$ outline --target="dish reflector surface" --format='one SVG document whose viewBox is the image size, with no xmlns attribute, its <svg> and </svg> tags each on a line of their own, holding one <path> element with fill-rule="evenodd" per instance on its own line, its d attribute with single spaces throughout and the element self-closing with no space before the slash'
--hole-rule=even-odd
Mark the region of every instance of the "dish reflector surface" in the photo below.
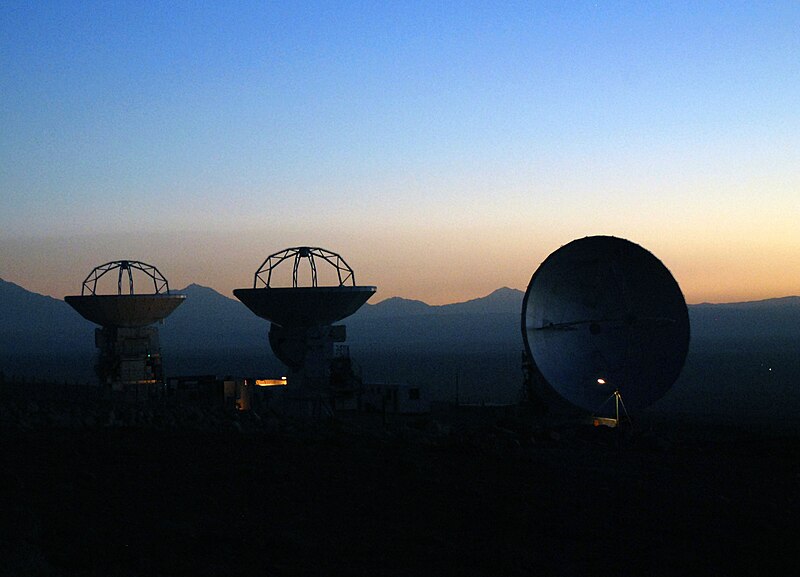
<svg viewBox="0 0 800 577">
<path fill-rule="evenodd" d="M 353 314 L 376 292 L 376 286 L 330 286 L 328 287 L 294 287 L 239 289 L 233 291 L 236 297 L 258 316 L 284 327 L 306 327 L 330 325 Z"/>
<path fill-rule="evenodd" d="M 142 327 L 161 321 L 174 311 L 186 299 L 185 295 L 164 294 L 146 295 L 124 295 L 94 295 L 66 296 L 64 300 L 86 319 L 99 325 L 109 327 Z"/>
<path fill-rule="evenodd" d="M 540 266 L 532 277 L 523 300 L 522 331 L 527 353 L 546 381 L 561 397 L 586 410 L 597 411 L 615 390 L 619 391 L 627 408 L 633 410 L 645 408 L 663 396 L 681 373 L 688 349 L 690 331 L 687 307 L 679 286 L 667 268 L 650 252 L 627 240 L 606 236 L 595 236 L 576 240 L 553 252 Z M 613 408 L 613 403 L 606 403 L 605 409 Z"/>
<path fill-rule="evenodd" d="M 128 328 L 143 327 L 161 321 L 174 311 L 185 299 L 185 295 L 170 295 L 168 282 L 156 267 L 140 261 L 132 260 L 119 260 L 109 262 L 94 268 L 84 280 L 80 296 L 66 296 L 65 301 L 82 316 L 88 320 L 104 327 L 113 327 Z M 134 294 L 134 270 L 141 272 L 152 284 L 153 294 Z M 110 279 L 117 278 L 117 294 L 102 295 L 97 293 L 98 283 L 104 277 Z"/>
</svg>

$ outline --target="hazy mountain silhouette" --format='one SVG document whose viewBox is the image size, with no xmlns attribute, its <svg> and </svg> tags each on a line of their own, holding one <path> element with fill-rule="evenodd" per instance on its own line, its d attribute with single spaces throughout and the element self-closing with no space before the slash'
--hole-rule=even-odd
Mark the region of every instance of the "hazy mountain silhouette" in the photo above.
<svg viewBox="0 0 800 577">
<path fill-rule="evenodd" d="M 473 347 L 501 348 L 511 346 L 521 349 L 520 316 L 523 291 L 501 288 L 484 297 L 446 305 L 429 305 L 421 301 L 393 297 L 374 304 L 369 303 L 342 323 L 348 326 L 348 341 L 359 348 L 406 350 L 424 346 L 444 352 Z M 269 323 L 255 316 L 235 298 L 224 296 L 210 288 L 193 284 L 175 292 L 187 295 L 187 299 L 160 327 L 162 345 L 172 350 L 201 350 L 266 348 Z M 91 334 L 95 325 L 85 320 L 61 300 L 31 292 L 13 283 L 0 279 L 0 300 L 3 304 L 3 313 L 0 319 L 0 349 L 4 355 L 29 353 L 44 346 L 57 353 L 93 349 Z M 800 339 L 800 297 L 793 296 L 759 301 L 723 304 L 699 304 L 689 306 L 693 339 L 712 340 L 724 343 L 737 340 Z"/>
<path fill-rule="evenodd" d="M 86 347 L 76 340 L 79 335 L 92 330 L 93 325 L 75 313 L 64 301 L 31 292 L 13 283 L 0 279 L 0 303 L 2 303 L 2 317 L 0 317 L 0 345 L 4 354 L 26 354 L 40 348 L 48 348 L 53 352 L 72 351 L 76 346 L 82 349 L 93 348 L 93 339 Z"/>
<path fill-rule="evenodd" d="M 0 369 L 5 374 L 44 378 L 57 375 L 56 379 L 61 380 L 65 378 L 85 380 L 93 377 L 91 361 L 94 351 L 93 324 L 80 317 L 64 301 L 31 292 L 13 283 L 0 279 Z"/>
<path fill-rule="evenodd" d="M 793 296 L 756 301 L 722 304 L 698 304 L 690 307 L 690 317 L 692 324 L 692 337 L 704 339 L 716 339 L 724 341 L 739 340 L 786 338 L 800 339 L 800 297 Z"/>
<path fill-rule="evenodd" d="M 0 325 L 0 341 L 3 345 L 3 350 L 8 353 L 23 353 L 28 352 L 32 343 L 59 348 L 71 348 L 75 343 L 70 340 L 84 330 L 92 325 L 74 312 L 64 301 L 31 292 L 13 283 L 0 279 L 0 302 L 2 306 Z"/>
<path fill-rule="evenodd" d="M 192 349 L 208 350 L 218 348 L 225 349 L 253 345 L 264 342 L 269 324 L 251 313 L 248 309 L 237 300 L 224 296 L 210 288 L 192 284 L 183 289 L 173 292 L 186 295 L 186 301 L 168 317 L 160 329 L 162 345 L 181 350 Z"/>
<path fill-rule="evenodd" d="M 514 402 L 520 393 L 522 341 L 519 323 L 523 291 L 502 288 L 484 297 L 460 303 L 437 306 L 397 297 L 367 305 L 345 321 L 352 357 L 367 381 L 415 382 L 429 388 L 432 397 L 467 402 Z M 787 422 L 800 412 L 800 390 L 796 381 L 800 371 L 800 297 L 794 296 L 753 302 L 693 305 L 689 307 L 692 335 L 690 350 L 683 373 L 671 391 L 653 409 L 723 418 Z M 209 288 L 193 284 L 176 292 L 188 295 L 186 301 L 159 327 L 167 374 L 278 375 L 284 369 L 271 353 L 267 338 L 270 323 L 254 316 L 244 305 Z M 93 379 L 94 325 L 83 319 L 63 301 L 31 292 L 12 283 L 0 280 L 0 368 L 4 373 L 56 380 Z"/>
<path fill-rule="evenodd" d="M 373 305 L 366 305 L 358 312 L 344 321 L 348 328 L 348 339 L 352 347 L 359 350 L 388 351 L 408 351 L 422 349 L 428 352 L 449 353 L 479 352 L 486 350 L 507 350 L 509 346 L 520 347 L 520 309 L 524 292 L 503 288 L 481 298 L 459 303 L 435 306 L 399 298 L 388 299 Z"/>
<path fill-rule="evenodd" d="M 524 292 L 519 290 L 503 287 L 484 297 L 478 298 L 463 302 L 443 305 L 429 305 L 421 301 L 394 297 L 372 304 L 368 303 L 349 319 L 360 318 L 380 318 L 404 316 L 470 314 L 506 314 L 511 313 L 519 315 Z"/>
<path fill-rule="evenodd" d="M 250 376 L 277 376 L 284 371 L 281 363 L 274 357 L 268 343 L 269 322 L 257 317 L 238 300 L 224 296 L 210 288 L 192 284 L 174 293 L 187 295 L 184 304 L 165 320 L 159 331 L 165 366 L 168 374 L 193 375 L 202 374 Z"/>
<path fill-rule="evenodd" d="M 404 316 L 421 315 L 430 314 L 431 310 L 435 308 L 421 301 L 406 299 L 399 297 L 391 297 L 375 304 L 367 303 L 353 316 L 374 318 Z"/>
</svg>

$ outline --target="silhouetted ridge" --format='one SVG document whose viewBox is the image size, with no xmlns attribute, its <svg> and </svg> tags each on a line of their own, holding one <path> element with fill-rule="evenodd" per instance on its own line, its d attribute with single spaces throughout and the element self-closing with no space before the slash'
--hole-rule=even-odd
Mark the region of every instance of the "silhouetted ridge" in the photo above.
<svg viewBox="0 0 800 577">
<path fill-rule="evenodd" d="M 379 316 L 386 317 L 390 316 L 430 314 L 432 307 L 424 302 L 417 300 L 406 299 L 399 297 L 392 297 L 374 304 L 367 303 L 353 316 L 366 317 Z"/>
<path fill-rule="evenodd" d="M 195 349 L 212 350 L 216 347 L 251 347 L 263 344 L 268 325 L 254 316 L 237 300 L 224 296 L 211 288 L 196 284 L 191 284 L 176 292 L 187 296 L 185 303 L 170 316 L 161 330 L 162 347 L 186 350 Z"/>
<path fill-rule="evenodd" d="M 0 330 L 7 331 L 36 333 L 62 323 L 82 325 L 88 323 L 78 315 L 63 301 L 55 298 L 30 291 L 14 283 L 0 279 L 0 302 L 3 306 L 3 311 L 0 320 Z"/>
<path fill-rule="evenodd" d="M 197 300 L 208 303 L 229 301 L 234 304 L 238 304 L 238 302 L 234 299 L 221 294 L 212 288 L 193 283 L 184 288 L 176 290 L 172 288 L 171 292 L 178 294 L 183 294 L 187 296 L 187 302 L 191 299 Z"/>
<path fill-rule="evenodd" d="M 487 296 L 469 300 L 464 302 L 444 305 L 439 307 L 442 313 L 457 313 L 462 314 L 466 313 L 481 314 L 499 314 L 512 313 L 519 316 L 525 292 L 507 287 L 503 287 L 494 291 Z"/>
<path fill-rule="evenodd" d="M 56 375 L 60 377 L 65 374 L 61 369 L 71 364 L 65 357 L 73 358 L 78 355 L 88 360 L 94 349 L 93 330 L 95 325 L 84 319 L 62 300 L 32 292 L 12 282 L 0 280 L 0 302 L 2 309 L 0 316 L 0 370 L 9 375 L 17 374 L 42 377 Z"/>
<path fill-rule="evenodd" d="M 0 298 L 4 299 L 15 299 L 15 304 L 22 304 L 26 302 L 37 302 L 41 303 L 46 301 L 53 302 L 59 302 L 59 300 L 49 296 L 30 291 L 10 281 L 0 278 Z"/>
<path fill-rule="evenodd" d="M 406 299 L 399 297 L 392 297 L 373 305 L 369 304 L 365 305 L 354 317 L 361 318 L 366 318 L 398 316 L 478 314 L 512 314 L 519 315 L 524 292 L 519 290 L 504 287 L 494 291 L 486 296 L 462 302 L 442 305 L 430 305 L 421 301 Z"/>
<path fill-rule="evenodd" d="M 744 301 L 729 303 L 713 303 L 705 302 L 695 305 L 689 306 L 714 308 L 715 307 L 737 307 L 746 308 L 779 307 L 787 306 L 788 307 L 800 307 L 800 296 L 788 296 L 784 297 L 771 298 L 753 301 Z"/>
<path fill-rule="evenodd" d="M 176 291 L 174 291 L 184 294 L 212 293 L 221 294 L 209 287 L 195 283 L 191 283 L 184 288 Z"/>
<path fill-rule="evenodd" d="M 689 310 L 692 323 L 692 336 L 698 338 L 714 338 L 728 340 L 770 339 L 775 337 L 800 339 L 800 296 L 785 297 L 746 302 L 717 304 L 705 303 L 697 305 L 690 305 Z"/>
<path fill-rule="evenodd" d="M 519 386 L 522 343 L 519 325 L 523 292 L 504 287 L 483 297 L 460 303 L 432 306 L 420 301 L 395 297 L 367 306 L 343 321 L 351 351 L 367 379 L 404 380 L 434 387 L 450 387 L 458 371 L 463 393 L 471 386 L 489 399 L 499 390 L 501 399 L 511 399 Z M 797 360 L 796 343 L 800 341 L 800 297 L 795 296 L 743 303 L 689 305 L 692 339 L 690 358 L 700 359 L 686 371 L 697 390 L 697 399 L 686 393 L 686 398 L 697 404 L 708 395 L 719 399 L 717 388 L 747 389 L 746 382 L 758 382 L 761 363 L 773 363 L 773 379 L 794 379 Z M 281 368 L 272 355 L 267 338 L 269 323 L 253 315 L 242 303 L 202 285 L 192 284 L 172 292 L 188 295 L 186 301 L 159 328 L 167 374 L 277 375 Z M 35 293 L 8 281 L 0 280 L 0 302 L 4 306 L 0 319 L 0 369 L 7 373 L 67 380 L 77 373 L 93 380 L 94 326 L 60 300 Z M 791 398 L 781 400 L 781 406 L 792 407 L 796 393 L 787 393 Z M 487 375 L 492 375 L 491 384 L 485 381 Z"/>
</svg>

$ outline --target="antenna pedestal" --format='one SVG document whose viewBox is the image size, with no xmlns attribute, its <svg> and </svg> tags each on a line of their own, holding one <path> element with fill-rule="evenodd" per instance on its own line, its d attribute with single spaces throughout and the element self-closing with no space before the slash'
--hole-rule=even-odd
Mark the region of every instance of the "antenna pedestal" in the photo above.
<svg viewBox="0 0 800 577">
<path fill-rule="evenodd" d="M 111 396 L 122 400 L 139 401 L 150 399 L 161 395 L 164 380 L 157 327 L 147 327 L 123 328 L 119 327 L 104 327 L 95 329 L 95 342 L 98 352 L 95 370 L 101 383 L 107 387 Z"/>
<path fill-rule="evenodd" d="M 338 399 L 354 399 L 360 380 L 353 371 L 346 346 L 338 345 L 346 339 L 346 326 L 333 324 L 356 312 L 375 292 L 375 286 L 356 286 L 354 272 L 338 254 L 318 247 L 293 247 L 270 255 L 255 273 L 253 289 L 234 289 L 234 295 L 256 315 L 271 322 L 269 339 L 273 352 L 288 368 L 285 410 L 298 416 L 319 417 L 332 415 Z M 280 264 L 287 261 L 292 262 L 292 287 L 271 287 L 274 269 Z M 334 286 L 318 286 L 317 262 L 329 264 L 335 272 L 339 284 Z M 311 286 L 298 286 L 298 266 L 307 261 L 311 275 Z"/>
<path fill-rule="evenodd" d="M 287 382 L 291 385 L 284 396 L 287 411 L 299 416 L 318 417 L 331 415 L 335 407 L 337 399 L 352 397 L 359 382 L 352 372 L 349 358 L 346 347 L 336 346 L 346 340 L 346 327 L 342 325 L 328 325 L 309 327 L 294 327 L 286 328 L 273 323 L 270 328 L 269 339 L 271 347 L 277 358 L 288 367 Z"/>
</svg>

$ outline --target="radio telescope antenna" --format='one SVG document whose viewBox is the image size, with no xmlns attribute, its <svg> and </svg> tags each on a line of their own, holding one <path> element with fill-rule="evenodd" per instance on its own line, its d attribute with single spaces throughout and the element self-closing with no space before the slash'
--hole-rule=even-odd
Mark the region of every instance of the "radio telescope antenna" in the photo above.
<svg viewBox="0 0 800 577">
<path fill-rule="evenodd" d="M 615 425 L 619 420 L 618 409 L 621 404 L 625 414 L 646 408 L 664 395 L 680 374 L 688 351 L 690 331 L 687 306 L 679 287 L 669 271 L 653 254 L 629 241 L 611 236 L 594 236 L 573 241 L 552 253 L 533 274 L 523 300 L 521 324 L 524 344 L 529 360 L 546 385 L 567 401 L 587 411 L 606 414 L 609 399 L 615 398 Z"/>
<path fill-rule="evenodd" d="M 110 387 L 113 395 L 138 400 L 159 393 L 158 386 L 163 384 L 163 373 L 157 327 L 149 326 L 160 322 L 172 313 L 185 299 L 185 295 L 170 294 L 168 282 L 156 267 L 139 261 L 131 260 L 119 260 L 109 262 L 94 268 L 84 280 L 79 296 L 66 296 L 65 301 L 83 317 L 100 326 L 95 333 L 95 342 L 99 352 L 95 368 L 101 383 Z M 115 276 L 117 281 L 115 294 L 99 294 L 98 282 L 107 275 Z M 152 283 L 152 293 L 136 294 L 134 288 L 134 271 L 147 279 L 146 284 Z M 149 388 L 144 385 L 155 385 Z"/>
<path fill-rule="evenodd" d="M 356 286 L 354 272 L 339 254 L 317 247 L 293 247 L 276 252 L 265 259 L 254 275 L 253 289 L 240 288 L 233 291 L 235 296 L 256 315 L 270 322 L 269 341 L 274 354 L 289 368 L 287 383 L 289 395 L 296 411 L 303 416 L 320 416 L 333 411 L 337 396 L 352 396 L 357 380 L 351 369 L 349 356 L 336 358 L 335 344 L 346 340 L 346 326 L 333 324 L 356 312 L 377 291 L 375 286 Z M 289 287 L 273 287 L 273 271 L 285 262 L 292 262 L 292 281 Z M 329 286 L 320 286 L 317 265 L 324 263 L 335 269 L 337 284 Z M 310 286 L 299 286 L 299 269 L 305 262 L 310 270 Z"/>
</svg>

